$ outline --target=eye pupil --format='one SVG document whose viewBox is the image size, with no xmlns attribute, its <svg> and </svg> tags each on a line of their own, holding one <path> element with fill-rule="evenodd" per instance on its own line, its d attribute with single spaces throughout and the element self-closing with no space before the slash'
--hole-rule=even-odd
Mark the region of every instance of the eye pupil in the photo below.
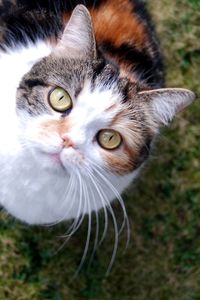
<svg viewBox="0 0 200 300">
<path fill-rule="evenodd" d="M 110 142 L 113 138 L 113 134 L 109 139 Z"/>
<path fill-rule="evenodd" d="M 60 97 L 59 101 L 61 101 L 64 97 L 64 95 Z"/>
</svg>

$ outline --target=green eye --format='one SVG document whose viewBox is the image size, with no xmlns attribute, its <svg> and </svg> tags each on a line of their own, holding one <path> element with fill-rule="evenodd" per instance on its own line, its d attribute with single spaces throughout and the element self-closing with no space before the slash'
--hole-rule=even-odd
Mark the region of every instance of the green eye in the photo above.
<svg viewBox="0 0 200 300">
<path fill-rule="evenodd" d="M 59 87 L 56 87 L 49 95 L 49 103 L 52 108 L 56 111 L 61 112 L 63 112 L 71 108 L 72 106 L 72 100 L 68 93 L 63 89 Z"/>
<path fill-rule="evenodd" d="M 98 142 L 102 148 L 109 150 L 111 150 L 115 149 L 120 146 L 121 142 L 122 142 L 122 138 L 120 134 L 116 131 L 111 129 L 103 129 L 98 133 L 97 138 Z"/>
</svg>

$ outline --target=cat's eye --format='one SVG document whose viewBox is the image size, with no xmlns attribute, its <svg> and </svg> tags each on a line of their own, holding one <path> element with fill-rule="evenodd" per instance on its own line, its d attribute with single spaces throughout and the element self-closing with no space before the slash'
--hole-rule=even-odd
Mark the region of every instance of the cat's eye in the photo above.
<svg viewBox="0 0 200 300">
<path fill-rule="evenodd" d="M 65 90 L 60 87 L 56 87 L 53 91 L 50 92 L 48 99 L 50 106 L 56 111 L 60 112 L 64 112 L 69 109 L 72 108 L 72 100 L 70 96 Z"/>
<path fill-rule="evenodd" d="M 100 131 L 99 132 L 97 136 L 97 140 L 101 147 L 108 150 L 113 150 L 119 147 L 122 141 L 122 138 L 120 134 L 116 131 L 112 129 L 104 129 Z"/>
</svg>

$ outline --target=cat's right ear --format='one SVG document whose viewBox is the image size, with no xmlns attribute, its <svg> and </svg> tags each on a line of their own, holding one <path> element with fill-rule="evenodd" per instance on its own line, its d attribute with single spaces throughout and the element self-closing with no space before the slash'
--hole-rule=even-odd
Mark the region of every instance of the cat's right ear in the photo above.
<svg viewBox="0 0 200 300">
<path fill-rule="evenodd" d="M 96 55 L 96 45 L 93 26 L 90 14 L 86 7 L 83 5 L 77 5 L 72 14 L 71 17 L 66 26 L 60 40 L 53 51 L 53 53 L 57 56 L 74 58 L 87 59 L 95 59 Z"/>
<path fill-rule="evenodd" d="M 196 95 L 191 91 L 186 89 L 178 88 L 165 88 L 161 89 L 158 89 L 146 91 L 139 92 L 138 96 L 142 97 L 143 101 L 147 101 L 145 102 L 148 103 L 151 114 L 153 116 L 154 120 L 159 126 L 168 125 L 173 118 L 177 113 L 181 111 L 189 105 L 196 99 Z"/>
</svg>

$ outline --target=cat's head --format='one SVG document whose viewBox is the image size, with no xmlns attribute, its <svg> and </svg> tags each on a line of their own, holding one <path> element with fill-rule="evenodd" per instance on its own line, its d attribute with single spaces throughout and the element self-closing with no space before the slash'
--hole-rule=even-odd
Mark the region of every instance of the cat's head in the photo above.
<svg viewBox="0 0 200 300">
<path fill-rule="evenodd" d="M 62 187 L 65 192 L 68 180 L 73 173 L 78 182 L 84 181 L 88 189 L 84 187 L 78 197 L 90 195 L 90 204 L 87 209 L 80 209 L 84 213 L 105 206 L 123 190 L 131 181 L 147 158 L 153 141 L 161 126 L 168 125 L 176 113 L 180 111 L 192 102 L 195 98 L 193 92 L 183 89 L 173 89 L 143 90 L 138 83 L 131 81 L 119 67 L 97 53 L 94 33 L 90 16 L 86 8 L 80 4 L 74 11 L 58 44 L 52 49 L 52 53 L 35 64 L 23 78 L 17 92 L 17 112 L 21 126 L 20 140 L 23 145 L 27 145 L 27 149 L 33 157 L 33 165 L 49 171 L 49 188 L 52 188 L 51 176 L 55 173 L 66 177 L 66 185 Z M 43 224 L 63 218 L 56 213 L 57 207 L 57 198 L 54 204 L 43 196 L 40 200 L 41 208 L 44 212 Z M 55 219 L 49 219 L 45 217 L 45 206 L 52 205 L 52 209 L 55 208 Z M 30 203 L 30 210 L 34 211 L 34 203 Z M 42 223 L 41 218 L 37 220 L 35 215 L 35 223 Z M 74 184 L 74 193 L 76 193 L 77 184 Z M 63 217 L 70 218 L 63 211 Z M 28 221 L 26 216 L 20 218 Z M 25 209 L 23 215 L 27 214 Z M 45 205 L 41 202 L 45 200 Z"/>
</svg>

